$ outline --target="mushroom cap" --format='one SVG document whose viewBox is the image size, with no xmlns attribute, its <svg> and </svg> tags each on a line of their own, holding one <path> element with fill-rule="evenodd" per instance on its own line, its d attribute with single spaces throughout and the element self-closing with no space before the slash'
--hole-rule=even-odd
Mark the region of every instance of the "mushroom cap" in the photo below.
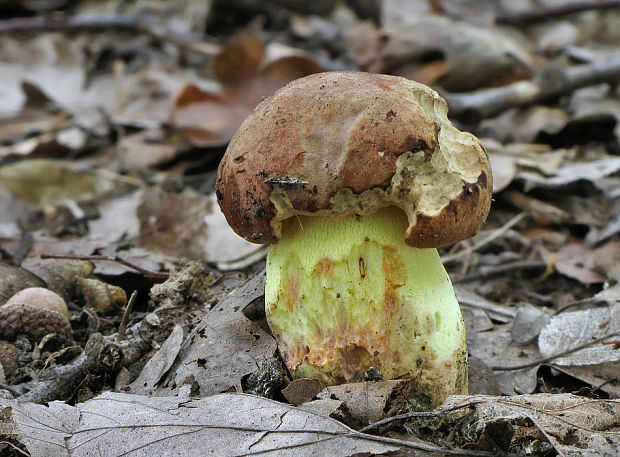
<svg viewBox="0 0 620 457">
<path fill-rule="evenodd" d="M 401 77 L 354 72 L 329 72 L 312 75 L 293 81 L 259 104 L 234 135 L 219 166 L 216 185 L 217 200 L 231 227 L 241 236 L 255 243 L 274 243 L 280 239 L 282 221 L 296 215 L 319 216 L 359 215 L 372 214 L 382 207 L 393 205 L 402 209 L 409 219 L 404 241 L 410 246 L 426 248 L 448 245 L 475 235 L 489 213 L 492 191 L 492 176 L 487 154 L 475 136 L 453 127 L 447 117 L 448 106 L 433 89 Z"/>
<path fill-rule="evenodd" d="M 71 335 L 71 328 L 68 316 L 67 305 L 59 295 L 47 289 L 38 288 L 29 288 L 19 292 L 10 298 L 4 305 L 0 306 L 0 339 L 11 341 L 22 335 L 27 336 L 29 340 L 37 341 L 47 334 L 55 333 L 66 339 Z"/>
</svg>

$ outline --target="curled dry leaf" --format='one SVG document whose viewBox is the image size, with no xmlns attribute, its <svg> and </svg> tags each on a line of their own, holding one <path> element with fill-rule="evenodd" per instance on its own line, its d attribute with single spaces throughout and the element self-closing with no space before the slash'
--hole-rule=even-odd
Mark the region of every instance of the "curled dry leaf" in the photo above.
<svg viewBox="0 0 620 457">
<path fill-rule="evenodd" d="M 168 338 L 164 341 L 159 349 L 148 361 L 139 375 L 129 386 L 132 393 L 143 394 L 151 394 L 156 390 L 156 386 L 164 375 L 170 368 L 174 362 L 182 345 L 184 333 L 182 327 L 176 324 Z"/>
<path fill-rule="evenodd" d="M 612 240 L 600 247 L 595 249 L 588 248 L 585 244 L 575 241 L 568 243 L 555 253 L 548 251 L 542 247 L 538 247 L 543 257 L 547 262 L 552 261 L 555 268 L 558 272 L 566 276 L 577 280 L 584 284 L 604 283 L 608 278 L 607 273 L 615 265 L 620 264 L 620 242 L 616 240 Z"/>
<path fill-rule="evenodd" d="M 85 304 L 93 307 L 94 309 L 103 314 L 117 311 L 125 306 L 127 302 L 127 298 L 125 290 L 120 287 L 111 285 L 96 279 L 88 278 L 78 278 L 77 283 L 82 295 Z"/>
<path fill-rule="evenodd" d="M 172 124 L 195 146 L 204 147 L 225 146 L 242 122 L 251 112 L 264 96 L 268 96 L 287 83 L 300 77 L 323 71 L 322 67 L 312 58 L 299 52 L 277 57 L 273 60 L 263 59 L 266 51 L 263 45 L 255 39 L 246 37 L 234 41 L 224 48 L 216 61 L 215 72 L 223 88 L 217 92 L 204 90 L 195 84 L 188 84 L 179 94 L 172 108 L 170 115 Z"/>
</svg>

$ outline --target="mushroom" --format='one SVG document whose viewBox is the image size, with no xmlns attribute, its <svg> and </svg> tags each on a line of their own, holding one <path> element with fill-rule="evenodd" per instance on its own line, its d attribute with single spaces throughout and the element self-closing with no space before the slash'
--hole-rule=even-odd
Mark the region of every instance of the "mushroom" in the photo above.
<svg viewBox="0 0 620 457">
<path fill-rule="evenodd" d="M 4 305 L 0 306 L 0 340 L 13 341 L 22 334 L 32 341 L 38 341 L 47 334 L 55 333 L 64 338 L 68 338 L 71 334 L 71 328 L 68 316 L 68 310 L 64 299 L 57 294 L 47 289 L 39 287 L 33 287 L 22 290 L 11 297 Z"/>
<path fill-rule="evenodd" d="M 418 398 L 436 406 L 449 394 L 467 394 L 467 354 L 464 323 L 454 291 L 436 249 L 475 235 L 490 211 L 492 178 L 487 154 L 474 135 L 457 130 L 447 118 L 447 104 L 433 89 L 400 77 L 353 72 L 329 72 L 296 79 L 257 106 L 233 137 L 217 171 L 216 198 L 232 229 L 251 242 L 271 244 L 266 264 L 265 295 L 266 315 L 284 361 L 293 376 L 318 378 L 327 384 L 360 381 L 369 370 L 387 380 L 409 375 L 416 380 Z"/>
</svg>

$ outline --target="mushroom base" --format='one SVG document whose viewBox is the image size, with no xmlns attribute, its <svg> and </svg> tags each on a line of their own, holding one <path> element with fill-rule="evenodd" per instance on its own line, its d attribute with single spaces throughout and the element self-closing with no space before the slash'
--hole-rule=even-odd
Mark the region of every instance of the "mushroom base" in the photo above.
<svg viewBox="0 0 620 457">
<path fill-rule="evenodd" d="M 436 250 L 412 248 L 404 243 L 403 237 L 408 223 L 405 214 L 399 208 L 389 207 L 367 216 L 321 217 L 301 217 L 285 221 L 280 242 L 271 246 L 267 260 L 265 294 L 267 320 L 278 343 L 280 352 L 293 376 L 318 378 L 327 384 L 363 381 L 370 369 L 374 374 L 378 369 L 384 380 L 406 376 L 414 377 L 419 388 L 419 395 L 427 399 L 430 405 L 439 405 L 449 394 L 467 394 L 467 354 L 464 323 L 451 283 Z"/>
</svg>

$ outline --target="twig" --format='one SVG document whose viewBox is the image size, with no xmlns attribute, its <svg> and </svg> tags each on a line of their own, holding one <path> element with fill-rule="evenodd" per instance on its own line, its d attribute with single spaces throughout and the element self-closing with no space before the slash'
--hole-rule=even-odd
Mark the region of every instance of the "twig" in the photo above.
<svg viewBox="0 0 620 457">
<path fill-rule="evenodd" d="M 122 340 L 125 339 L 125 333 L 129 314 L 131 311 L 134 303 L 137 297 L 137 292 L 138 291 L 134 290 L 131 295 L 126 305 L 122 318 L 121 322 L 118 329 L 117 336 L 118 340 Z"/>
<path fill-rule="evenodd" d="M 58 254 L 43 254 L 39 257 L 43 259 L 65 259 L 80 260 L 103 261 L 109 261 L 118 263 L 137 271 L 145 276 L 155 280 L 160 280 L 165 281 L 169 276 L 169 272 L 154 272 L 143 268 L 135 264 L 125 260 L 117 256 L 89 255 Z"/>
<path fill-rule="evenodd" d="M 458 302 L 463 306 L 480 309 L 502 317 L 511 319 L 515 317 L 516 313 L 515 309 L 497 304 L 462 287 L 456 286 L 454 289 Z"/>
<path fill-rule="evenodd" d="M 590 10 L 602 10 L 620 8 L 620 0 L 595 0 L 589 1 L 574 2 L 543 8 L 529 9 L 521 12 L 501 14 L 496 17 L 495 22 L 499 24 L 514 25 L 528 24 L 545 21 L 567 15 Z"/>
<path fill-rule="evenodd" d="M 614 84 L 620 81 L 620 54 L 616 54 L 602 61 L 565 68 L 551 66 L 542 71 L 539 76 L 532 81 L 521 81 L 501 87 L 481 90 L 469 93 L 457 94 L 443 92 L 453 115 L 468 123 L 476 123 L 482 119 L 493 116 L 511 108 L 546 101 L 569 93 L 580 88 L 602 83 L 610 83 Z"/>
<path fill-rule="evenodd" d="M 14 449 L 14 451 L 16 451 L 26 456 L 30 456 L 31 454 L 24 451 L 12 443 L 8 441 L 3 441 L 5 440 L 1 441 L 0 440 L 0 444 L 8 445 Z"/>
<path fill-rule="evenodd" d="M 87 343 L 84 354 L 70 364 L 51 368 L 44 372 L 44 379 L 39 381 L 30 391 L 18 397 L 17 401 L 40 403 L 56 400 L 66 400 L 72 396 L 76 387 L 81 383 L 88 373 L 92 372 L 96 373 L 116 371 L 122 358 L 120 349 L 108 339 L 100 334 L 92 334 Z"/>
<path fill-rule="evenodd" d="M 532 368 L 544 363 L 549 362 L 556 359 L 578 351 L 587 347 L 600 343 L 604 343 L 604 340 L 620 335 L 620 332 L 615 332 L 604 336 L 582 344 L 561 352 L 554 355 L 531 362 L 519 365 L 509 366 L 492 366 L 491 369 L 495 371 L 511 371 Z"/>
<path fill-rule="evenodd" d="M 481 400 L 479 401 L 471 402 L 464 404 L 451 407 L 446 409 L 433 411 L 413 411 L 393 416 L 388 417 L 368 425 L 359 430 L 360 433 L 366 433 L 369 431 L 391 423 L 395 421 L 421 417 L 434 417 L 443 415 L 453 411 L 467 408 L 486 401 Z"/>
<path fill-rule="evenodd" d="M 573 301 L 567 304 L 556 310 L 553 314 L 556 315 L 560 314 L 569 309 L 573 307 L 578 306 L 593 304 L 600 302 L 603 302 L 603 300 L 596 299 L 595 297 L 591 297 L 583 299 L 574 301 Z"/>
<path fill-rule="evenodd" d="M 26 402 L 43 403 L 56 400 L 66 400 L 70 398 L 89 373 L 114 373 L 122 366 L 128 367 L 144 356 L 151 347 L 150 343 L 139 337 L 121 341 L 115 341 L 115 335 L 106 336 L 96 333 L 91 336 L 86 344 L 85 353 L 69 364 L 49 368 L 43 372 L 41 379 L 26 393 L 15 398 L 19 401 Z"/>
<path fill-rule="evenodd" d="M 502 236 L 511 228 L 527 216 L 527 213 L 520 213 L 509 220 L 506 224 L 494 231 L 490 235 L 471 246 L 459 252 L 442 257 L 443 264 L 457 259 L 477 250 L 481 247 Z"/>
<path fill-rule="evenodd" d="M 502 191 L 502 197 L 510 203 L 521 210 L 531 215 L 537 223 L 548 225 L 549 223 L 556 224 L 562 224 L 567 222 L 571 219 L 571 215 L 567 212 L 558 207 L 534 198 L 517 191 L 511 190 Z"/>
<path fill-rule="evenodd" d="M 455 284 L 467 282 L 500 274 L 515 270 L 526 270 L 538 268 L 543 268 L 547 266 L 546 262 L 539 260 L 517 260 L 519 261 L 510 262 L 496 266 L 482 267 L 477 271 L 464 276 L 452 278 L 452 283 Z"/>
<path fill-rule="evenodd" d="M 178 47 L 196 54 L 211 58 L 217 55 L 220 51 L 220 46 L 211 40 L 206 42 L 204 35 L 182 33 L 172 30 L 148 17 L 143 15 L 135 16 L 127 16 L 117 15 L 104 17 L 70 16 L 62 14 L 55 14 L 28 18 L 18 18 L 6 20 L 0 20 L 0 34 L 17 33 L 31 33 L 53 31 L 97 31 L 118 30 L 131 31 L 145 34 L 161 41 L 171 43 Z"/>
</svg>

